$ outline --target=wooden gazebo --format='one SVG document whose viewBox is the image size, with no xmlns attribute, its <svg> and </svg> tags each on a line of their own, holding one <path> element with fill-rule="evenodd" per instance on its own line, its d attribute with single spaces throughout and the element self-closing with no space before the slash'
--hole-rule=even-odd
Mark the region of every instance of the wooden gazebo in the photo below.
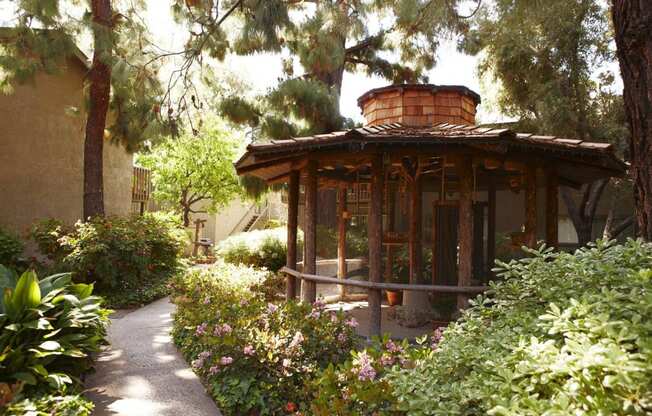
<svg viewBox="0 0 652 416">
<path fill-rule="evenodd" d="M 316 283 L 335 283 L 346 286 L 360 286 L 367 289 L 370 318 L 369 334 L 381 333 L 381 290 L 398 289 L 414 295 L 427 292 L 445 292 L 457 294 L 459 309 L 465 307 L 469 296 L 483 290 L 487 279 L 482 277 L 495 259 L 496 210 L 514 209 L 513 204 L 502 204 L 497 195 L 507 190 L 524 194 L 522 208 L 523 225 L 520 237 L 524 245 L 534 246 L 540 236 L 551 246 L 558 246 L 558 189 L 560 185 L 574 187 L 602 178 L 623 175 L 625 166 L 615 155 L 610 144 L 555 137 L 516 133 L 508 129 L 475 126 L 475 113 L 481 97 L 464 86 L 394 85 L 366 92 L 358 101 L 367 121 L 365 127 L 313 136 L 252 143 L 236 165 L 238 175 L 254 175 L 271 183 L 288 182 L 288 217 L 287 296 L 293 299 L 297 294 L 296 279 L 302 280 L 301 299 L 309 303 L 316 299 Z M 345 280 L 346 191 L 351 184 L 370 183 L 370 195 L 367 215 L 369 280 L 365 281 Z M 338 189 L 338 253 L 339 267 L 338 278 L 316 275 L 316 222 L 318 206 L 317 191 L 321 186 Z M 409 196 L 407 236 L 410 270 L 410 285 L 383 283 L 383 244 L 391 241 L 396 214 L 393 209 L 399 190 Z M 432 224 L 433 282 L 424 282 L 422 271 L 423 199 L 424 189 L 436 196 Z M 304 263 L 302 272 L 297 271 L 297 234 L 301 183 L 305 196 L 303 225 L 304 239 Z M 451 269 L 457 274 L 454 286 L 450 284 Z M 456 263 L 454 268 L 445 268 L 446 261 Z M 477 261 L 480 250 L 484 261 Z M 391 249 L 386 260 L 391 264 Z M 403 302 L 410 302 L 410 295 Z"/>
</svg>

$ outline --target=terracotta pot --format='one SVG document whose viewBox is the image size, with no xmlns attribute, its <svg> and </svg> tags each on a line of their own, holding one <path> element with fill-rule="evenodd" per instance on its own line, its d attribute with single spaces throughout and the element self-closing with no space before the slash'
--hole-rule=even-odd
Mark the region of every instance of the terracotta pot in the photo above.
<svg viewBox="0 0 652 416">
<path fill-rule="evenodd" d="M 393 291 L 387 290 L 386 293 L 388 304 L 391 306 L 397 306 L 402 304 L 403 292 L 401 291 Z"/>
</svg>

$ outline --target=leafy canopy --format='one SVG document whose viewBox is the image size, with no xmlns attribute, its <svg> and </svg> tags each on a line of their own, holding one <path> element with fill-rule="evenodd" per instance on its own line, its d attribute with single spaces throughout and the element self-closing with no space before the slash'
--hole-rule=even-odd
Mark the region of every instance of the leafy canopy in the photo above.
<svg viewBox="0 0 652 416">
<path fill-rule="evenodd" d="M 154 147 L 151 152 L 138 156 L 138 163 L 151 170 L 154 189 L 154 198 L 184 215 L 184 221 L 188 226 L 190 213 L 202 212 L 205 210 L 214 212 L 240 194 L 241 190 L 233 164 L 236 157 L 241 140 L 222 124 L 212 121 L 201 127 L 196 136 L 189 133 L 182 134 L 179 138 L 165 141 Z M 197 208 L 201 201 L 202 209 Z"/>
</svg>

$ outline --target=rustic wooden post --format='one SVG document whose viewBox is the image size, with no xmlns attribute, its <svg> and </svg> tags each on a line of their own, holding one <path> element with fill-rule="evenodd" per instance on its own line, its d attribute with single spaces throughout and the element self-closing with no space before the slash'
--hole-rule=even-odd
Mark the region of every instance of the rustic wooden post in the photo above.
<svg viewBox="0 0 652 416">
<path fill-rule="evenodd" d="M 470 156 L 464 156 L 457 161 L 457 168 L 459 179 L 459 223 L 458 227 L 459 243 L 458 287 L 464 287 L 471 286 L 473 251 L 473 226 L 474 222 L 473 213 L 473 171 L 472 160 Z M 457 306 L 460 310 L 468 307 L 468 295 L 464 294 L 458 294 Z"/>
<path fill-rule="evenodd" d="M 487 272 L 489 276 L 493 275 L 491 271 L 495 263 L 496 251 L 496 185 L 493 177 L 489 175 L 488 196 L 488 208 L 487 237 L 487 264 L 488 268 Z"/>
<path fill-rule="evenodd" d="M 300 176 L 299 171 L 292 171 L 289 176 L 288 187 L 288 213 L 287 236 L 287 249 L 286 266 L 291 269 L 296 270 L 297 266 L 297 239 L 298 217 L 299 189 Z M 286 300 L 290 300 L 296 298 L 296 278 L 288 274 L 286 286 Z"/>
<path fill-rule="evenodd" d="M 378 154 L 373 157 L 371 167 L 371 196 L 369 206 L 368 229 L 369 280 L 371 282 L 375 282 L 380 283 L 382 279 L 382 211 L 384 182 L 383 167 L 383 154 Z M 381 289 L 369 289 L 368 294 L 369 322 L 369 336 L 380 335 L 381 331 Z"/>
<path fill-rule="evenodd" d="M 396 193 L 393 189 L 387 177 L 386 178 L 386 184 L 387 216 L 387 231 L 392 233 L 395 229 L 395 206 L 396 198 L 395 200 Z M 393 263 L 394 251 L 393 242 L 389 242 L 386 247 L 385 280 L 387 282 L 391 281 L 393 270 Z"/>
<path fill-rule="evenodd" d="M 557 172 L 550 170 L 547 175 L 546 182 L 546 242 L 548 246 L 557 248 L 559 244 L 558 233 L 558 177 Z"/>
<path fill-rule="evenodd" d="M 537 203 L 537 189 L 536 176 L 537 170 L 535 166 L 527 165 L 525 175 L 526 175 L 525 192 L 525 245 L 533 249 L 536 245 L 537 229 L 537 211 L 536 207 Z"/>
<path fill-rule="evenodd" d="M 308 163 L 305 169 L 306 174 L 305 187 L 304 239 L 304 262 L 303 273 L 310 274 L 316 274 L 316 230 L 317 208 L 317 190 L 318 186 L 317 177 L 317 162 L 311 159 Z M 316 300 L 316 283 L 312 281 L 302 280 L 301 298 L 303 302 L 312 303 Z"/>
<path fill-rule="evenodd" d="M 409 232 L 409 259 L 410 273 L 409 284 L 421 284 L 423 267 L 422 266 L 422 250 L 421 243 L 422 221 L 422 182 L 421 177 L 418 173 L 410 183 L 411 187 L 410 198 L 411 196 Z"/>
<path fill-rule="evenodd" d="M 347 218 L 345 218 L 347 205 L 347 186 L 345 182 L 340 182 L 338 185 L 338 210 L 337 214 L 338 220 L 338 244 L 337 248 L 338 262 L 338 268 L 337 275 L 339 279 L 345 280 L 347 272 L 346 255 L 346 242 Z M 346 296 L 346 286 L 340 284 L 339 289 L 340 296 L 343 300 Z"/>
</svg>

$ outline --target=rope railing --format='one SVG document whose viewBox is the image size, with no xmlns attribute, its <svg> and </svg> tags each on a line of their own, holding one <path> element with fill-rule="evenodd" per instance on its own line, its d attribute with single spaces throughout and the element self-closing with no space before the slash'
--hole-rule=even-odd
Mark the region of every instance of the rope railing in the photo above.
<svg viewBox="0 0 652 416">
<path fill-rule="evenodd" d="M 331 277 L 308 274 L 302 273 L 284 266 L 279 272 L 285 273 L 298 279 L 312 281 L 318 283 L 327 283 L 348 286 L 354 286 L 368 289 L 402 291 L 420 291 L 444 293 L 467 294 L 476 294 L 484 292 L 490 288 L 487 286 L 466 286 L 462 287 L 458 286 L 436 285 L 390 283 L 363 281 L 351 280 L 347 280 Z"/>
</svg>

